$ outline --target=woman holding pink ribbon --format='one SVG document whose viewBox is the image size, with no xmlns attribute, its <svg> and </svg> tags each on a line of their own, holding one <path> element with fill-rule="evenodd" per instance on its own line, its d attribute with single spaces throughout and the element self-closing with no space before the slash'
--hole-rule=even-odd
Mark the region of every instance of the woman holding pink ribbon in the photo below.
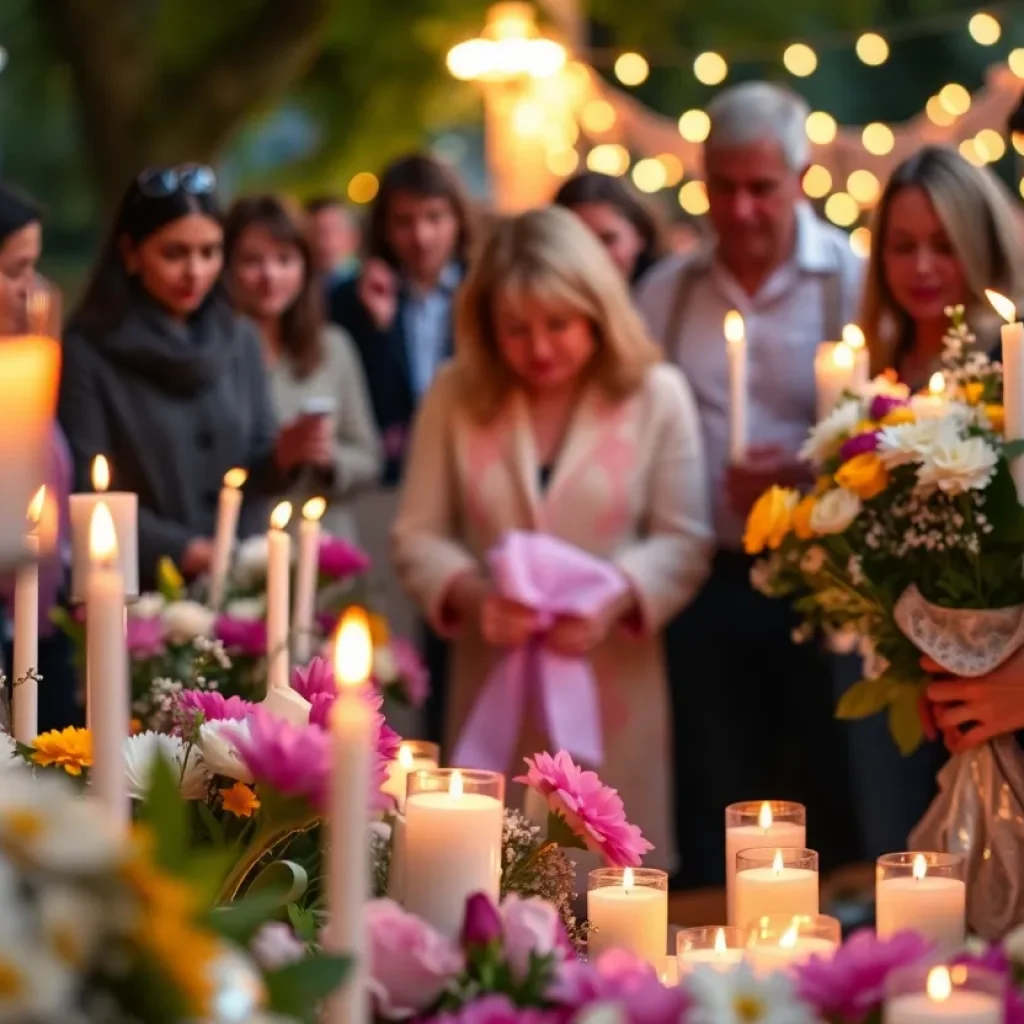
<svg viewBox="0 0 1024 1024">
<path fill-rule="evenodd" d="M 668 692 L 659 634 L 666 621 L 694 596 L 704 579 L 712 543 L 699 422 L 688 385 L 677 369 L 664 364 L 631 304 L 626 285 L 597 239 L 571 213 L 551 207 L 499 222 L 464 286 L 457 315 L 454 362 L 438 376 L 420 408 L 393 538 L 393 551 L 403 584 L 436 629 L 454 640 L 448 739 L 454 764 L 518 773 L 524 756 L 543 749 L 565 749 L 620 791 L 630 820 L 639 825 L 667 867 L 672 860 Z"/>
</svg>

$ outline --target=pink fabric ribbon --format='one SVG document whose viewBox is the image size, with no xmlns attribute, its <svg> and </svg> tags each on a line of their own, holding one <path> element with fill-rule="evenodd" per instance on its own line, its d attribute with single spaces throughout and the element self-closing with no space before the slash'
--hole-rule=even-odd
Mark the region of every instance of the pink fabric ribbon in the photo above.
<svg viewBox="0 0 1024 1024">
<path fill-rule="evenodd" d="M 626 592 L 629 583 L 611 564 L 549 535 L 515 531 L 506 535 L 487 557 L 492 577 L 501 595 L 534 609 L 541 619 L 540 634 L 521 647 L 508 652 L 489 677 L 470 714 L 451 760 L 454 766 L 506 771 L 511 767 L 528 702 L 534 693 L 553 749 L 567 751 L 574 759 L 599 767 L 604 757 L 597 684 L 589 659 L 562 656 L 543 648 L 543 634 L 558 616 L 590 616 Z"/>
</svg>

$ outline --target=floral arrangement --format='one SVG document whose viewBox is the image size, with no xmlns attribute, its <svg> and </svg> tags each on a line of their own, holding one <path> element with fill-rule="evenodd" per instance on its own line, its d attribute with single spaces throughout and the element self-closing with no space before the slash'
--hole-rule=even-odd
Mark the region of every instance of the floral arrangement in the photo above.
<svg viewBox="0 0 1024 1024">
<path fill-rule="evenodd" d="M 958 610 L 1004 608 L 1024 603 L 1024 510 L 1018 501 L 1009 465 L 1022 446 L 1002 440 L 1002 368 L 977 351 L 957 308 L 946 342 L 943 373 L 933 383 L 933 394 L 914 395 L 884 376 L 858 394 L 846 394 L 836 409 L 812 430 L 801 453 L 817 475 L 817 484 L 809 494 L 774 486 L 757 501 L 749 516 L 744 543 L 748 554 L 767 554 L 753 567 L 753 584 L 765 594 L 790 598 L 803 617 L 802 640 L 821 630 L 838 642 L 856 643 L 866 658 L 866 678 L 843 695 L 838 710 L 840 717 L 861 717 L 888 709 L 890 730 L 901 751 L 910 752 L 920 744 L 924 730 L 920 708 L 926 678 L 919 649 L 897 624 L 897 604 L 912 587 L 931 605 Z"/>
</svg>

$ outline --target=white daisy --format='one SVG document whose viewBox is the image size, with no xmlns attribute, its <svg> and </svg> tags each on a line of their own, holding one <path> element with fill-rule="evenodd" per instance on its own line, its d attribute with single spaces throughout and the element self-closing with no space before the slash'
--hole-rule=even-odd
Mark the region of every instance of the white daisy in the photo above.
<svg viewBox="0 0 1024 1024">
<path fill-rule="evenodd" d="M 930 490 L 936 488 L 951 496 L 965 493 L 972 490 L 984 490 L 991 481 L 998 463 L 998 453 L 981 437 L 960 438 L 952 437 L 935 442 L 927 453 L 917 473 L 918 483 L 922 489 Z"/>
<path fill-rule="evenodd" d="M 958 438 L 964 421 L 958 416 L 952 415 L 942 418 L 921 420 L 911 423 L 885 427 L 880 431 L 878 442 L 878 456 L 887 468 L 921 462 L 936 444 L 949 442 Z"/>
<path fill-rule="evenodd" d="M 36 1020 L 70 1020 L 76 1017 L 73 1008 L 75 991 L 73 974 L 48 950 L 35 945 L 22 935 L 0 945 L 0 977 L 5 981 L 0 987 L 0 1020 L 7 1021 Z"/>
<path fill-rule="evenodd" d="M 236 551 L 232 575 L 237 586 L 244 590 L 254 589 L 266 579 L 268 557 L 268 542 L 265 534 L 258 534 L 241 542 Z"/>
<path fill-rule="evenodd" d="M 185 800 L 205 798 L 207 785 L 207 773 L 198 747 L 192 745 L 187 750 L 181 738 L 149 731 L 127 738 L 124 742 L 125 765 L 130 799 L 143 800 L 148 792 L 153 767 L 157 758 L 161 758 L 171 766 L 180 782 L 180 793 Z"/>
<path fill-rule="evenodd" d="M 151 619 L 160 616 L 167 603 L 162 593 L 143 593 L 134 601 L 127 605 L 127 613 L 130 618 L 137 619 Z"/>
<path fill-rule="evenodd" d="M 206 768 L 212 774 L 247 783 L 253 783 L 253 777 L 239 756 L 236 743 L 236 736 L 248 736 L 249 730 L 248 720 L 235 721 L 226 720 L 207 722 L 200 726 L 199 735 L 199 745 Z"/>
<path fill-rule="evenodd" d="M 826 461 L 835 454 L 841 442 L 852 433 L 855 428 L 865 418 L 861 401 L 849 400 L 839 405 L 812 429 L 799 454 L 801 459 L 819 465 Z"/>
<path fill-rule="evenodd" d="M 104 912 L 98 900 L 85 889 L 50 883 L 41 890 L 39 909 L 42 934 L 51 954 L 69 970 L 79 973 L 88 966 L 103 928 Z"/>
<path fill-rule="evenodd" d="M 210 637 L 213 633 L 216 616 L 214 611 L 194 600 L 184 600 L 170 603 L 163 609 L 162 618 L 171 643 L 186 643 L 197 637 Z"/>
<path fill-rule="evenodd" d="M 686 1019 L 688 1024 L 816 1024 L 818 1018 L 812 1009 L 797 998 L 789 979 L 785 974 L 775 973 L 763 978 L 758 978 L 748 964 L 743 963 L 729 972 L 721 973 L 707 966 L 699 966 L 688 978 L 684 985 L 692 1000 Z"/>
<path fill-rule="evenodd" d="M 26 767 L 26 763 L 18 752 L 17 743 L 13 737 L 8 732 L 0 730 L 0 772 L 13 769 Z"/>
</svg>

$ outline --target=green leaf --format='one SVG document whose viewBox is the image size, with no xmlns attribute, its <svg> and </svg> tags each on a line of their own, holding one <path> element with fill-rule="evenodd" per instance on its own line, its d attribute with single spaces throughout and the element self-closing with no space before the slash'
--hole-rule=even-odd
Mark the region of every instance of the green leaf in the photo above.
<svg viewBox="0 0 1024 1024">
<path fill-rule="evenodd" d="M 223 826 L 211 809 L 204 801 L 196 801 L 197 808 L 199 816 L 206 828 L 211 840 L 218 846 L 224 846 L 225 842 L 225 838 Z"/>
<path fill-rule="evenodd" d="M 173 874 L 180 876 L 185 869 L 188 852 L 188 808 L 179 791 L 178 770 L 162 757 L 158 757 L 154 761 L 150 776 L 149 787 L 140 818 L 150 826 L 155 842 L 154 856 L 158 864 Z"/>
<path fill-rule="evenodd" d="M 350 958 L 321 955 L 310 957 L 265 974 L 269 1000 L 269 1008 L 272 1012 L 309 1021 L 315 1009 L 315 1003 L 332 993 L 344 980 L 349 971 L 351 963 Z"/>
<path fill-rule="evenodd" d="M 899 686 L 889 706 L 888 724 L 890 732 L 900 751 L 905 756 L 912 754 L 923 742 L 924 732 L 919 710 L 921 687 L 914 685 L 905 684 Z"/>
<path fill-rule="evenodd" d="M 315 941 L 318 933 L 318 924 L 317 915 L 310 909 L 300 907 L 295 904 L 290 904 L 287 909 L 289 922 L 298 937 L 307 944 Z"/>
<path fill-rule="evenodd" d="M 899 685 L 884 675 L 874 679 L 864 679 L 856 683 L 843 693 L 837 705 L 836 717 L 840 719 L 860 719 L 876 714 L 889 705 Z"/>
<path fill-rule="evenodd" d="M 224 938 L 242 945 L 247 945 L 262 925 L 276 918 L 282 906 L 281 891 L 276 888 L 269 888 L 262 892 L 251 896 L 247 895 L 228 905 L 215 908 L 210 915 L 209 920 L 210 926 Z"/>
<path fill-rule="evenodd" d="M 1003 442 L 1002 449 L 1003 454 L 1007 461 L 1011 462 L 1024 455 L 1024 439 L 1016 439 Z"/>
<path fill-rule="evenodd" d="M 278 860 L 270 863 L 253 878 L 247 890 L 248 895 L 264 892 L 273 892 L 277 894 L 280 906 L 291 904 L 302 896 L 308 886 L 309 880 L 307 872 L 301 865 L 289 860 Z"/>
<path fill-rule="evenodd" d="M 585 850 L 586 846 L 583 841 L 571 828 L 565 818 L 560 814 L 551 811 L 548 816 L 547 829 L 547 841 L 564 848 Z"/>
<path fill-rule="evenodd" d="M 1024 544 L 1024 507 L 1020 503 L 1008 462 L 1004 460 L 1000 460 L 986 494 L 985 512 L 992 527 L 992 531 L 985 540 L 986 547 L 990 543 L 998 544 L 1019 545 Z"/>
</svg>

